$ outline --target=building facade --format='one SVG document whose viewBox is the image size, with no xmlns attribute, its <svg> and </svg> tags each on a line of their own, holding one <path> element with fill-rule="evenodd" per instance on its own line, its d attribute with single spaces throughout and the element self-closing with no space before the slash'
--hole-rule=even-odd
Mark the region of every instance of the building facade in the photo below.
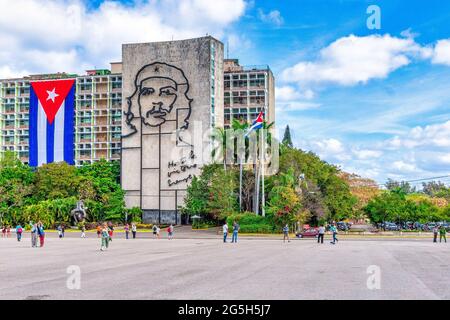
<svg viewBox="0 0 450 320">
<path fill-rule="evenodd" d="M 180 223 L 179 208 L 183 203 L 187 188 L 194 176 L 199 174 L 202 166 L 211 162 L 212 135 L 207 133 L 216 127 L 223 127 L 223 43 L 211 37 L 204 37 L 179 41 L 124 45 L 122 51 L 123 70 L 122 135 L 121 168 L 121 181 L 127 207 L 140 207 L 143 211 L 143 221 L 155 223 Z"/>
<path fill-rule="evenodd" d="M 226 59 L 224 62 L 224 122 L 225 128 L 230 128 L 234 119 L 243 122 L 251 123 L 258 115 L 262 110 L 264 113 L 264 120 L 270 123 L 275 122 L 275 83 L 273 74 L 268 66 L 260 66 L 246 67 L 239 65 L 238 59 Z"/>
</svg>

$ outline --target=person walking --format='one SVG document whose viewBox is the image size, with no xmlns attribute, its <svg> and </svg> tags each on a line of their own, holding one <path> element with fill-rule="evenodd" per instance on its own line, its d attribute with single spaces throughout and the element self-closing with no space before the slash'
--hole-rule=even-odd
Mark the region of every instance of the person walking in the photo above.
<svg viewBox="0 0 450 320">
<path fill-rule="evenodd" d="M 161 230 L 159 226 L 158 225 L 156 231 L 157 235 L 157 239 L 160 239 L 160 232 Z"/>
<path fill-rule="evenodd" d="M 337 236 L 337 232 L 338 234 L 337 228 L 335 224 L 333 224 L 332 226 L 331 224 L 330 230 L 332 233 L 332 242 L 329 242 L 334 245 L 338 242 Z"/>
<path fill-rule="evenodd" d="M 18 242 L 20 242 L 21 241 L 23 229 L 21 225 L 19 223 L 16 227 L 16 234 Z"/>
<path fill-rule="evenodd" d="M 100 238 L 102 233 L 102 228 L 100 224 L 98 224 L 96 229 L 97 233 L 97 237 Z"/>
<path fill-rule="evenodd" d="M 437 243 L 437 238 L 439 231 L 437 224 L 432 230 L 433 232 L 433 243 Z"/>
<path fill-rule="evenodd" d="M 65 227 L 63 223 L 61 226 L 61 230 L 62 238 L 66 237 L 65 236 Z"/>
<path fill-rule="evenodd" d="M 446 244 L 446 234 L 447 232 L 444 226 L 440 226 L 439 230 L 440 238 L 440 244 L 442 241 L 442 239 L 444 239 Z"/>
<path fill-rule="evenodd" d="M 153 234 L 153 238 L 156 239 L 157 235 L 157 228 L 158 228 L 156 224 L 154 226 L 153 224 L 152 230 Z"/>
<path fill-rule="evenodd" d="M 124 228 L 126 239 L 129 239 L 129 224 L 127 223 L 124 227 Z"/>
<path fill-rule="evenodd" d="M 173 239 L 174 226 L 171 224 L 168 228 L 168 239 L 171 240 Z"/>
<path fill-rule="evenodd" d="M 3 225 L 2 228 L 2 238 L 6 238 L 6 232 L 7 230 L 6 225 Z"/>
<path fill-rule="evenodd" d="M 237 243 L 238 235 L 238 231 L 239 233 L 240 228 L 239 224 L 235 221 L 234 220 L 233 226 L 232 243 Z"/>
<path fill-rule="evenodd" d="M 133 239 L 137 238 L 136 237 L 137 227 L 135 223 L 132 223 L 131 229 L 132 231 Z"/>
<path fill-rule="evenodd" d="M 57 228 L 59 238 L 61 239 L 62 237 L 62 227 L 60 224 Z"/>
<path fill-rule="evenodd" d="M 318 240 L 317 242 L 322 244 L 324 243 L 325 227 L 322 225 L 321 225 L 318 230 Z"/>
<path fill-rule="evenodd" d="M 81 238 L 86 238 L 86 233 L 85 235 L 86 229 L 86 228 L 84 224 L 81 226 Z"/>
<path fill-rule="evenodd" d="M 11 227 L 9 224 L 7 227 L 7 238 L 10 238 L 11 234 Z"/>
<path fill-rule="evenodd" d="M 110 231 L 106 223 L 104 223 L 103 226 L 101 233 L 101 246 L 100 250 L 102 251 L 107 250 L 109 246 L 110 236 L 109 231 Z"/>
<path fill-rule="evenodd" d="M 283 227 L 282 232 L 283 230 L 283 241 L 285 244 L 285 242 L 287 238 L 288 242 L 290 242 L 289 235 L 289 225 L 287 224 Z"/>
<path fill-rule="evenodd" d="M 37 246 L 37 242 L 38 232 L 37 223 L 33 223 L 31 229 L 31 243 L 33 248 L 36 248 Z"/>
<path fill-rule="evenodd" d="M 227 242 L 228 230 L 228 224 L 225 222 L 223 226 L 223 242 L 225 243 Z"/>
<path fill-rule="evenodd" d="M 43 247 L 44 245 L 45 237 L 45 233 L 43 224 L 40 220 L 39 223 L 37 225 L 38 236 L 39 236 L 40 247 Z"/>
<path fill-rule="evenodd" d="M 114 230 L 113 224 L 110 222 L 108 223 L 109 237 L 110 239 L 108 240 L 112 241 L 113 234 Z"/>
</svg>

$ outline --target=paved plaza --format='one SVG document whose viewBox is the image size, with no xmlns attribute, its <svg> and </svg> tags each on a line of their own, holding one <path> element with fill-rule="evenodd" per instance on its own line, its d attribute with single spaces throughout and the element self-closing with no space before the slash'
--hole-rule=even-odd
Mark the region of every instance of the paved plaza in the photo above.
<svg viewBox="0 0 450 320">
<path fill-rule="evenodd" d="M 427 240 L 379 240 L 375 241 L 343 240 L 333 247 L 328 241 L 320 246 L 313 240 L 295 240 L 288 244 L 276 239 L 250 238 L 241 239 L 238 244 L 223 243 L 219 236 L 195 239 L 155 240 L 150 238 L 130 240 L 115 238 L 107 252 L 99 252 L 100 243 L 95 234 L 88 234 L 88 238 L 82 239 L 72 236 L 61 240 L 52 235 L 46 239 L 45 248 L 31 248 L 30 239 L 26 237 L 19 243 L 13 238 L 0 240 L 0 299 L 324 299 L 450 299 L 450 244 L 435 244 Z M 81 289 L 69 289 L 67 283 L 69 266 L 76 266 L 81 272 Z M 372 276 L 367 273 L 369 266 L 379 266 L 381 289 L 368 290 L 367 279 Z"/>
</svg>

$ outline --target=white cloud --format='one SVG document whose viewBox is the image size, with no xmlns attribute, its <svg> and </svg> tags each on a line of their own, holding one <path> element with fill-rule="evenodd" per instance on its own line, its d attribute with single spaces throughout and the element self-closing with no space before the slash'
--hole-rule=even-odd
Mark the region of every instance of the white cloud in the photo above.
<svg viewBox="0 0 450 320">
<path fill-rule="evenodd" d="M 318 139 L 306 141 L 302 142 L 300 148 L 307 150 L 311 150 L 324 160 L 334 163 L 342 161 L 347 161 L 351 159 L 350 151 L 344 146 L 342 142 L 334 138 L 330 138 L 328 139 Z"/>
<path fill-rule="evenodd" d="M 447 40 L 442 40 L 438 41 L 435 47 L 433 59 L 433 63 L 438 64 L 442 64 L 450 66 L 450 39 L 445 39 Z"/>
<path fill-rule="evenodd" d="M 413 164 L 404 162 L 400 160 L 398 161 L 393 162 L 392 166 L 392 170 L 393 169 L 403 174 L 408 173 L 412 173 L 417 172 L 417 167 Z"/>
<path fill-rule="evenodd" d="M 430 48 L 423 47 L 417 44 L 413 38 L 398 38 L 387 35 L 373 35 L 362 37 L 351 35 L 337 40 L 321 50 L 318 60 L 312 62 L 304 61 L 298 63 L 292 67 L 285 69 L 281 75 L 281 79 L 286 82 L 296 82 L 301 84 L 316 83 L 333 83 L 346 86 L 349 86 L 367 82 L 372 79 L 381 79 L 385 78 L 392 72 L 409 64 L 413 58 L 428 58 L 431 54 Z"/>
<path fill-rule="evenodd" d="M 443 148 L 450 148 L 450 121 L 439 124 L 431 125 L 423 127 L 418 126 L 410 130 L 408 133 L 401 136 L 396 136 L 391 139 L 387 141 L 387 146 L 394 149 L 403 148 L 411 149 L 420 147 L 424 147 L 428 148 L 432 147 Z"/>
<path fill-rule="evenodd" d="M 276 100 L 282 102 L 291 101 L 301 99 L 311 100 L 315 97 L 315 93 L 311 89 L 307 89 L 303 91 L 298 90 L 295 88 L 291 86 L 280 86 L 282 87 L 277 87 L 275 91 L 276 96 Z"/>
<path fill-rule="evenodd" d="M 373 150 L 361 149 L 363 150 L 357 149 L 353 149 L 355 150 L 352 150 L 354 156 L 359 159 L 364 160 L 378 158 L 383 154 L 383 152 L 379 150 Z"/>
<path fill-rule="evenodd" d="M 220 38 L 226 28 L 244 14 L 246 7 L 246 0 L 194 0 L 138 1 L 132 6 L 126 6 L 114 1 L 104 1 L 98 9 L 88 9 L 82 0 L 18 0 L 14 1 L 0 0 L 0 77 L 22 76 L 31 73 L 40 73 L 64 71 L 71 72 L 84 72 L 83 68 L 107 67 L 109 62 L 121 59 L 121 45 L 125 43 L 159 41 L 203 36 L 208 33 Z"/>
<path fill-rule="evenodd" d="M 299 111 L 303 110 L 316 109 L 322 105 L 320 103 L 310 102 L 315 97 L 315 93 L 311 90 L 307 89 L 303 91 L 297 89 L 291 86 L 282 86 L 275 89 L 276 101 L 277 109 L 282 112 L 289 111 Z"/>
<path fill-rule="evenodd" d="M 278 102 L 277 107 L 281 112 L 290 111 L 300 111 L 314 109 L 320 108 L 321 104 L 317 103 L 300 101 L 292 101 L 290 102 L 279 103 Z"/>
<path fill-rule="evenodd" d="M 273 10 L 266 14 L 265 15 L 264 11 L 261 9 L 258 10 L 259 18 L 264 22 L 271 23 L 277 26 L 281 26 L 284 22 L 284 20 L 279 10 Z"/>
</svg>

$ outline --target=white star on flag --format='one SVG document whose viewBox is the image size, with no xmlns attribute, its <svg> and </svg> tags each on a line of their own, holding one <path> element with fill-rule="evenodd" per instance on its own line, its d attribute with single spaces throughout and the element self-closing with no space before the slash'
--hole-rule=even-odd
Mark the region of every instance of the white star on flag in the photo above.
<svg viewBox="0 0 450 320">
<path fill-rule="evenodd" d="M 54 87 L 52 91 L 50 91 L 46 90 L 48 94 L 48 97 L 46 101 L 51 100 L 52 100 L 53 104 L 55 102 L 55 98 L 59 96 L 59 94 L 56 94 L 55 90 L 57 89 L 55 88 Z"/>
</svg>

